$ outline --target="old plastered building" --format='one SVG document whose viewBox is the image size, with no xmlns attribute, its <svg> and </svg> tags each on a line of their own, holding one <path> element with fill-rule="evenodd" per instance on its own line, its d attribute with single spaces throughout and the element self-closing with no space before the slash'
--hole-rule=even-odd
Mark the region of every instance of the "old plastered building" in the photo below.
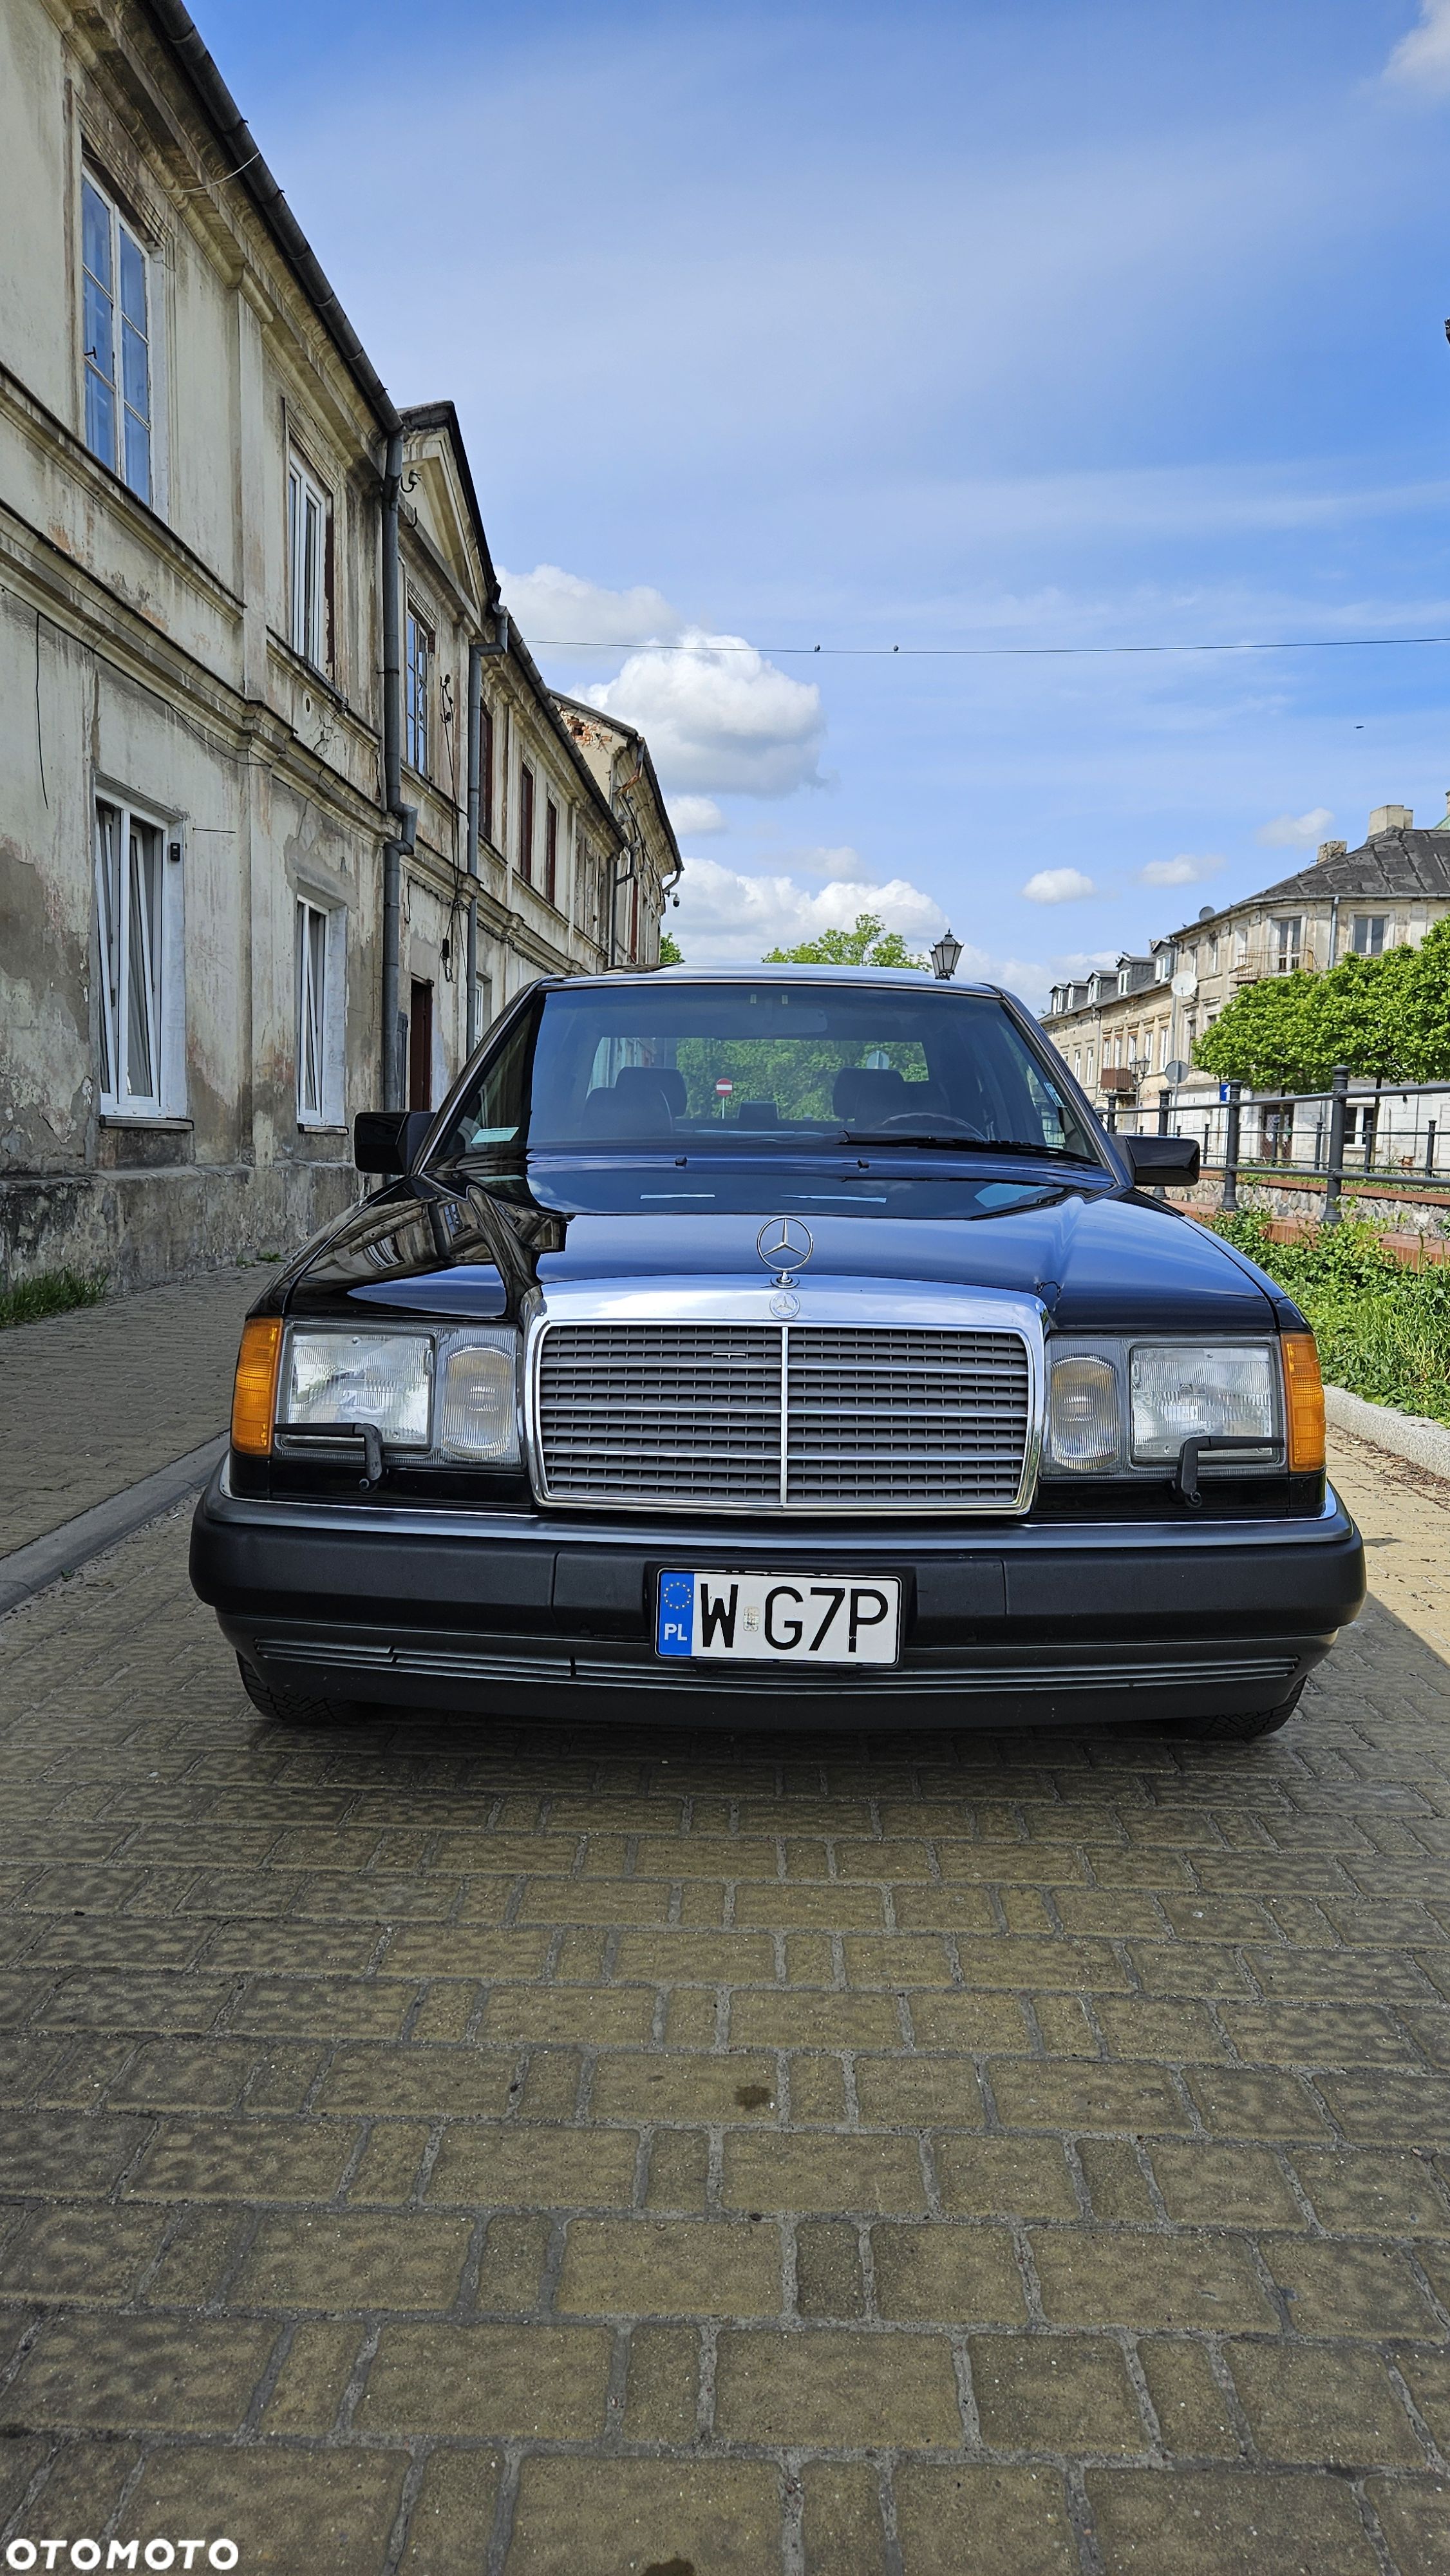
<svg viewBox="0 0 1450 2576">
<path fill-rule="evenodd" d="M 1240 989 L 1267 976 L 1303 969 L 1325 971 L 1351 954 L 1377 955 L 1394 946 L 1417 945 L 1432 924 L 1450 914 L 1450 804 L 1433 829 L 1415 829 L 1411 809 L 1387 805 L 1372 813 L 1365 842 L 1352 851 L 1340 840 L 1321 843 L 1316 862 L 1260 892 L 1221 908 L 1204 907 L 1197 919 L 1085 979 L 1055 987 L 1043 1023 L 1071 1070 L 1102 1105 L 1157 1099 L 1174 1066 L 1190 1067 L 1195 1043 Z M 1217 1076 L 1187 1076 L 1186 1088 L 1217 1086 Z"/>
<path fill-rule="evenodd" d="M 395 410 L 179 0 L 9 0 L 0 18 L 0 1080 L 0 1271 L 9 1278 L 72 1263 L 131 1286 L 205 1261 L 294 1243 L 356 1191 L 347 1131 L 357 1108 L 433 1100 L 490 1014 L 534 975 L 612 963 L 631 832 L 505 615 L 452 406 Z M 640 874 L 639 956 L 658 953 L 659 868 Z"/>
</svg>

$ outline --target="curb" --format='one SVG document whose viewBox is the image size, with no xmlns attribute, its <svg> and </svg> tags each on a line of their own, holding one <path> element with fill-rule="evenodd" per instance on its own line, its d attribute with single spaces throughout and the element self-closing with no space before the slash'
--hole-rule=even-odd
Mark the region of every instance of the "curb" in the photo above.
<svg viewBox="0 0 1450 2576">
<path fill-rule="evenodd" d="M 0 1558 L 0 1616 L 17 1607 L 63 1576 L 75 1571 L 187 1498 L 205 1483 L 228 1449 L 227 1435 L 222 1435 L 32 1542 Z"/>
<path fill-rule="evenodd" d="M 1325 1386 L 1326 1420 L 1334 1427 L 1406 1459 L 1446 1482 L 1450 1482 L 1450 1427 L 1426 1418 L 1407 1415 L 1399 1410 L 1367 1401 L 1343 1389 Z"/>
</svg>

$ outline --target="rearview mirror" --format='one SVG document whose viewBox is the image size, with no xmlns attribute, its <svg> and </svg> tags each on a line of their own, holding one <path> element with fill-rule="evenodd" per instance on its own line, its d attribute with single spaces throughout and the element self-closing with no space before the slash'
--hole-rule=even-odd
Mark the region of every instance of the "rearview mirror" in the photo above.
<svg viewBox="0 0 1450 2576">
<path fill-rule="evenodd" d="M 432 1111 L 379 1111 L 358 1114 L 354 1123 L 354 1162 L 360 1173 L 398 1175 L 408 1172 L 434 1119 Z"/>
<path fill-rule="evenodd" d="M 1153 1187 L 1191 1187 L 1198 1182 L 1200 1175 L 1200 1149 L 1196 1140 L 1159 1134 L 1126 1133 L 1116 1139 L 1128 1162 L 1135 1185 Z"/>
</svg>

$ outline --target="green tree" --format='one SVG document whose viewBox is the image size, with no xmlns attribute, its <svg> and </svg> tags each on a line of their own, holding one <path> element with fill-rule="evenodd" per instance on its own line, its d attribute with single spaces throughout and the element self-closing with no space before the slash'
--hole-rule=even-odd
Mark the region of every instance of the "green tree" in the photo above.
<svg viewBox="0 0 1450 2576">
<path fill-rule="evenodd" d="M 858 915 L 853 930 L 827 929 L 817 939 L 767 952 L 762 962 L 775 963 L 843 965 L 870 965 L 927 971 L 930 960 L 909 950 L 901 932 L 886 932 L 881 918 L 865 912 Z"/>
<path fill-rule="evenodd" d="M 662 967 L 682 965 L 686 962 L 677 942 L 669 930 L 661 928 L 659 943 L 658 964 Z"/>
<path fill-rule="evenodd" d="M 1307 972 L 1265 978 L 1241 991 L 1194 1047 L 1194 1062 L 1209 1072 L 1262 1089 L 1305 1091 L 1327 1088 L 1335 1065 L 1346 1064 L 1355 1075 L 1392 1081 L 1432 1081 L 1450 1076 L 1450 923 L 1436 924 L 1418 948 L 1398 947 L 1378 957 L 1350 956 L 1324 975 Z"/>
</svg>

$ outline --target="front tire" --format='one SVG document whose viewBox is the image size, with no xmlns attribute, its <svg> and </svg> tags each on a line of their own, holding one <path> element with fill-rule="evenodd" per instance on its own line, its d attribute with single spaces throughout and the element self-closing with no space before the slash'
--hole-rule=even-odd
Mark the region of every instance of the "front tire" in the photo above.
<svg viewBox="0 0 1450 2576">
<path fill-rule="evenodd" d="M 1180 1720 L 1178 1732 L 1192 1738 L 1230 1742 L 1249 1742 L 1278 1731 L 1287 1723 L 1297 1707 L 1304 1685 L 1302 1680 L 1289 1699 L 1278 1707 L 1267 1711 Z"/>
<path fill-rule="evenodd" d="M 314 1696 L 297 1691 L 285 1685 L 265 1682 L 254 1668 L 239 1654 L 237 1660 L 240 1679 L 247 1696 L 258 1711 L 273 1721 L 297 1725 L 332 1724 L 350 1722 L 358 1714 L 352 1703 Z"/>
</svg>

